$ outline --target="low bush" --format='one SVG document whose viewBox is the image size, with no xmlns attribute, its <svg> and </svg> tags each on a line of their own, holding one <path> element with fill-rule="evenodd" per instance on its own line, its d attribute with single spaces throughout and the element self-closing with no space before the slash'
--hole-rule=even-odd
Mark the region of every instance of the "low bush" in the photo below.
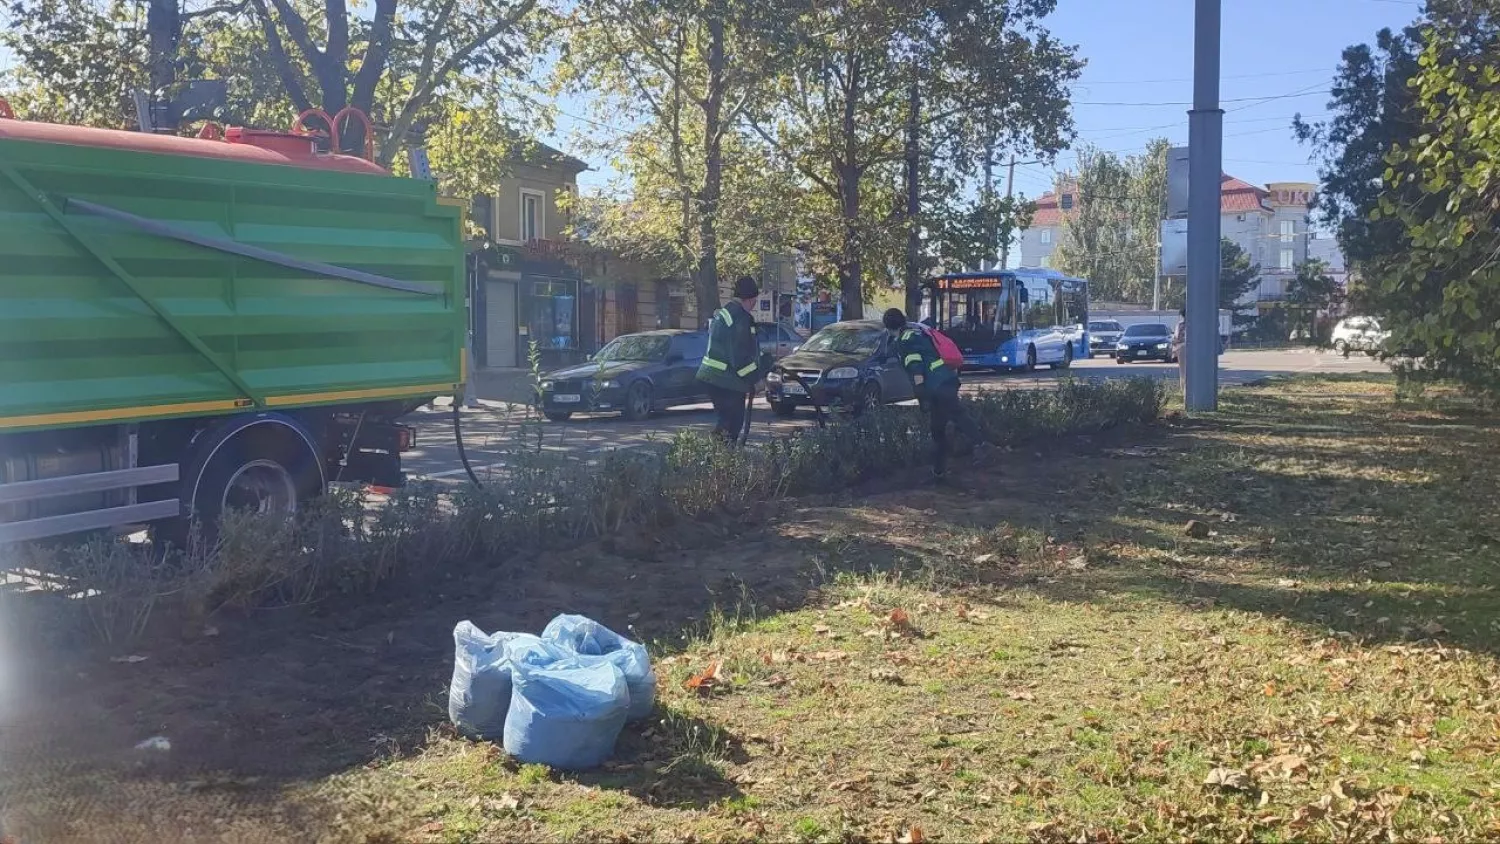
<svg viewBox="0 0 1500 844">
<path fill-rule="evenodd" d="M 97 636 L 114 645 L 140 635 L 163 599 L 178 598 L 179 621 L 194 623 L 226 607 L 292 606 L 332 596 L 365 593 L 407 568 L 430 569 L 467 560 L 502 560 L 522 549 L 610 536 L 627 528 L 640 531 L 681 519 L 697 520 L 742 513 L 766 501 L 789 496 L 836 491 L 927 460 L 931 446 L 925 418 L 917 408 L 890 407 L 830 425 L 761 441 L 748 448 L 731 448 L 703 431 L 681 431 L 662 449 L 611 452 L 590 463 L 541 449 L 519 448 L 509 454 L 505 470 L 481 486 L 448 487 L 416 482 L 377 502 L 363 494 L 336 490 L 288 520 L 241 514 L 227 516 L 211 548 L 197 541 L 165 563 L 148 545 L 98 540 L 50 551 L 48 565 L 64 578 Z M 985 435 L 998 444 L 1018 444 L 1153 422 L 1163 409 L 1164 389 L 1153 379 L 1065 382 L 1052 390 L 995 390 L 964 400 Z"/>
</svg>

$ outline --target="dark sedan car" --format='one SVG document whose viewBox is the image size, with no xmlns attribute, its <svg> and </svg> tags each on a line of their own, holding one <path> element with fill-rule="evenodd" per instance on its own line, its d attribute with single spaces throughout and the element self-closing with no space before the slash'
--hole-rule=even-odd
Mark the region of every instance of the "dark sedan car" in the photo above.
<svg viewBox="0 0 1500 844">
<path fill-rule="evenodd" d="M 1171 330 L 1167 325 L 1159 323 L 1142 323 L 1127 327 L 1116 345 L 1114 354 L 1117 364 L 1123 364 L 1135 361 L 1144 361 L 1155 360 L 1175 363 L 1171 347 Z"/>
<path fill-rule="evenodd" d="M 846 409 L 856 412 L 885 403 L 900 402 L 914 397 L 911 381 L 896 358 L 889 334 L 878 320 L 837 322 L 820 330 L 794 352 L 781 360 L 767 377 L 767 397 L 776 415 L 791 416 L 799 406 L 811 405 L 814 398 L 825 407 Z"/>
<path fill-rule="evenodd" d="M 707 336 L 703 331 L 661 330 L 620 336 L 610 342 L 586 363 L 548 373 L 541 378 L 540 403 L 546 418 L 562 422 L 579 412 L 619 412 L 628 420 L 642 420 L 655 411 L 671 407 L 701 403 L 708 400 L 702 384 L 695 377 L 707 345 Z"/>
</svg>

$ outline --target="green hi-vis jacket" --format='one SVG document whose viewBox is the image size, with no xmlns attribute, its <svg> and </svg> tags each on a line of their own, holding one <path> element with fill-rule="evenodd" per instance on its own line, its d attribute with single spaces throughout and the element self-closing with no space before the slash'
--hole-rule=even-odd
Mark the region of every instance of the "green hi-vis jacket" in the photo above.
<svg viewBox="0 0 1500 844">
<path fill-rule="evenodd" d="M 932 391 L 958 382 L 958 374 L 943 361 L 930 337 L 920 328 L 906 327 L 897 333 L 896 348 L 902 364 L 917 386 L 917 396 L 921 397 Z"/>
<path fill-rule="evenodd" d="M 761 372 L 759 362 L 759 345 L 755 336 L 754 319 L 738 302 L 731 302 L 714 313 L 710 326 L 708 346 L 696 376 L 699 381 L 747 394 L 765 373 Z"/>
</svg>

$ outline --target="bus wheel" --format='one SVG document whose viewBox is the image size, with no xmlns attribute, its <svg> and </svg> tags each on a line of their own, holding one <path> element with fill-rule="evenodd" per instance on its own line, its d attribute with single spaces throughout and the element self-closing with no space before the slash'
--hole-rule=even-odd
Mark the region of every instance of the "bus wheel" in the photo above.
<svg viewBox="0 0 1500 844">
<path fill-rule="evenodd" d="M 1059 363 L 1051 365 L 1053 369 L 1069 369 L 1073 361 L 1073 351 L 1070 343 L 1065 349 L 1063 358 Z"/>
</svg>

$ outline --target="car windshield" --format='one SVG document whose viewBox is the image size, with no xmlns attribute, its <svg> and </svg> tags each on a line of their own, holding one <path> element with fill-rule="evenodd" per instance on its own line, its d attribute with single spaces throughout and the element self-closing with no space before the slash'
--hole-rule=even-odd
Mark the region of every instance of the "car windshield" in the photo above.
<svg viewBox="0 0 1500 844">
<path fill-rule="evenodd" d="M 597 353 L 594 360 L 598 362 L 641 361 L 657 361 L 665 359 L 670 343 L 669 337 L 661 335 L 627 335 L 615 339 Z"/>
<path fill-rule="evenodd" d="M 825 351 L 855 355 L 872 355 L 878 349 L 882 338 L 883 330 L 876 328 L 844 328 L 828 327 L 818 332 L 800 348 L 804 351 Z"/>
<path fill-rule="evenodd" d="M 1163 324 L 1139 324 L 1131 326 L 1125 330 L 1124 337 L 1137 337 L 1166 336 L 1170 335 L 1169 329 Z"/>
<path fill-rule="evenodd" d="M 1090 331 L 1097 332 L 1119 332 L 1123 329 L 1118 322 L 1103 321 L 1091 322 L 1088 327 Z"/>
</svg>

